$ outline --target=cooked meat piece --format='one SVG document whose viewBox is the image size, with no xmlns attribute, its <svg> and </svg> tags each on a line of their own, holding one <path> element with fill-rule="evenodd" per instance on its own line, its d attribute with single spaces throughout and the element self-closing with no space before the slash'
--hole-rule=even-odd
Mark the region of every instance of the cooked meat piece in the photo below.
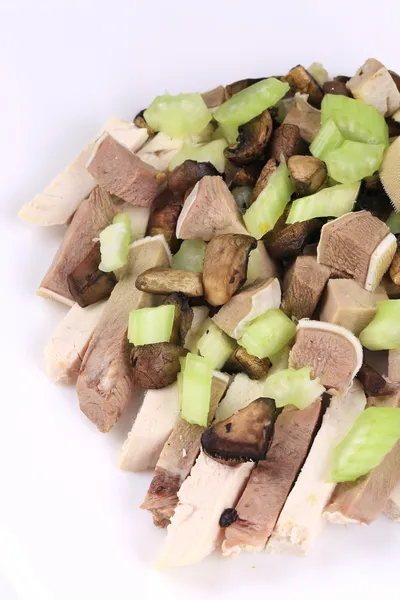
<svg viewBox="0 0 400 600">
<path fill-rule="evenodd" d="M 157 305 L 161 298 L 136 290 L 134 283 L 139 273 L 151 266 L 169 266 L 169 251 L 162 235 L 151 238 L 145 238 L 132 244 L 127 263 L 123 269 L 122 276 L 112 293 L 105 310 L 91 340 L 85 356 L 77 383 L 77 391 L 81 409 L 92 422 L 96 424 L 99 430 L 104 432 L 109 431 L 118 420 L 133 395 L 134 383 L 129 358 L 129 349 L 127 337 L 128 317 L 132 309 Z"/>
<path fill-rule="evenodd" d="M 298 126 L 301 136 L 307 143 L 311 143 L 316 136 L 321 126 L 321 111 L 310 105 L 307 100 L 308 96 L 303 94 L 296 93 L 293 103 L 282 124 L 290 124 Z"/>
<path fill-rule="evenodd" d="M 384 510 L 384 514 L 395 521 L 400 522 L 400 481 L 396 486 L 392 492 Z"/>
<path fill-rule="evenodd" d="M 220 422 L 230 417 L 238 411 L 247 406 L 255 400 L 263 396 L 264 388 L 264 380 L 253 380 L 243 373 L 240 373 L 235 376 L 224 397 L 218 407 L 215 416 L 215 422 Z"/>
<path fill-rule="evenodd" d="M 279 128 L 275 130 L 272 136 L 270 147 L 270 154 L 272 158 L 278 161 L 281 161 L 283 156 L 285 160 L 294 155 L 305 154 L 306 146 L 301 136 L 299 127 L 295 124 L 283 123 Z"/>
<path fill-rule="evenodd" d="M 353 77 L 348 81 L 346 85 L 356 99 L 360 99 L 376 108 L 379 112 L 385 116 L 390 116 L 400 108 L 400 93 L 393 78 L 384 65 L 375 59 L 370 58 L 361 66 Z"/>
<path fill-rule="evenodd" d="M 196 183 L 206 176 L 219 176 L 219 173 L 215 167 L 209 162 L 198 162 L 194 160 L 186 160 L 170 172 L 168 179 L 168 183 L 169 187 L 176 197 L 182 200 L 184 199 L 187 191 L 192 189 Z"/>
<path fill-rule="evenodd" d="M 259 279 L 266 279 L 275 278 L 280 276 L 280 266 L 270 256 L 266 249 L 263 241 L 259 239 L 256 250 L 250 251 L 247 275 L 247 279 L 243 287 L 244 288 L 255 283 Z"/>
<path fill-rule="evenodd" d="M 178 251 L 179 247 L 179 244 L 176 238 L 176 226 L 179 215 L 182 209 L 182 204 L 181 200 L 177 198 L 168 190 L 166 190 L 155 199 L 149 221 L 147 231 L 147 235 L 154 236 L 159 234 L 163 234 L 169 247 L 173 253 Z"/>
<path fill-rule="evenodd" d="M 378 395 L 382 391 L 386 385 L 386 380 L 374 369 L 368 365 L 364 363 L 361 368 L 357 375 L 357 377 L 360 381 L 363 386 L 365 393 L 367 397 Z"/>
<path fill-rule="evenodd" d="M 207 107 L 207 108 L 211 109 L 215 108 L 219 106 L 225 102 L 225 87 L 221 85 L 201 94 L 202 97 Z"/>
<path fill-rule="evenodd" d="M 316 427 L 318 423 L 321 410 L 321 402 L 317 401 L 305 410 L 298 410 L 293 407 L 286 407 L 276 420 L 272 441 L 266 460 L 260 461 L 252 473 L 245 489 L 237 505 L 238 517 L 234 524 L 226 529 L 222 550 L 224 556 L 238 555 L 241 550 L 250 551 L 258 551 L 264 548 L 271 534 L 288 495 L 307 454 Z"/>
<path fill-rule="evenodd" d="M 100 242 L 97 242 L 92 249 L 73 271 L 68 275 L 67 279 L 69 291 L 76 302 L 83 308 L 109 297 L 117 281 L 116 275 L 112 272 L 104 272 L 99 269 L 101 259 Z"/>
<path fill-rule="evenodd" d="M 394 350 L 389 350 L 388 355 L 388 379 L 392 382 L 400 382 L 400 349 L 396 349 Z"/>
<path fill-rule="evenodd" d="M 315 311 L 320 298 L 323 292 L 330 275 L 330 269 L 327 267 L 318 263 L 316 258 L 312 256 L 299 256 L 286 274 L 283 286 L 282 309 L 288 316 L 293 316 L 298 319 L 307 318 L 311 318 Z"/>
<path fill-rule="evenodd" d="M 167 171 L 170 163 L 173 158 L 179 151 L 182 147 L 183 141 L 179 139 L 173 139 L 163 132 L 159 132 L 146 143 L 136 155 L 147 165 L 150 165 L 159 171 Z"/>
</svg>

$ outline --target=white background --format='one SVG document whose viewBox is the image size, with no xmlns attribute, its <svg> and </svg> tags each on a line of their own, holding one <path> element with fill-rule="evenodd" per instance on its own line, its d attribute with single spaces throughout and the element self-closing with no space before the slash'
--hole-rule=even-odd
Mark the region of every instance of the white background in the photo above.
<svg viewBox="0 0 400 600">
<path fill-rule="evenodd" d="M 366 58 L 373 55 L 400 72 L 398 3 L 387 1 L 372 3 L 353 1 L 211 1 L 37 0 L 0 0 L 0 147 L 1 197 L 0 244 L 1 257 L 0 310 L 0 600 L 92 600 L 214 598 L 234 600 L 253 593 L 266 598 L 279 593 L 279 600 L 327 598 L 399 598 L 400 527 L 382 519 L 368 528 L 327 527 L 309 559 L 245 555 L 235 562 L 213 557 L 197 567 L 160 574 L 150 566 L 165 535 L 152 526 L 150 516 L 139 509 L 150 476 L 119 473 L 116 466 L 119 450 L 133 417 L 129 415 L 108 435 L 100 434 L 80 413 L 73 389 L 57 388 L 43 374 L 42 347 L 65 309 L 35 296 L 35 291 L 62 237 L 61 229 L 36 229 L 16 220 L 17 209 L 43 187 L 69 162 L 111 113 L 130 119 L 159 92 L 200 91 L 244 77 L 280 75 L 296 64 L 320 60 L 333 74 L 353 72 Z"/>
</svg>

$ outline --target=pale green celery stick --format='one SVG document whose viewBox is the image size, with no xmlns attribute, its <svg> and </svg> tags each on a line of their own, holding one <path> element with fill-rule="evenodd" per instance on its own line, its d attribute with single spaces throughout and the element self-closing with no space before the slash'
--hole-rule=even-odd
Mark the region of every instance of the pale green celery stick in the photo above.
<svg viewBox="0 0 400 600">
<path fill-rule="evenodd" d="M 232 144 L 236 142 L 239 134 L 238 127 L 220 123 L 218 127 L 222 133 L 222 137 L 226 139 L 229 144 Z"/>
<path fill-rule="evenodd" d="M 113 224 L 118 223 L 123 223 L 126 229 L 126 230 L 129 234 L 129 239 L 131 243 L 133 237 L 132 228 L 131 218 L 127 212 L 122 212 L 117 214 L 116 214 L 113 220 Z"/>
<path fill-rule="evenodd" d="M 390 229 L 391 233 L 395 234 L 395 235 L 400 233 L 400 213 L 396 213 L 394 210 L 389 217 L 389 218 L 386 223 L 387 225 Z"/>
<path fill-rule="evenodd" d="M 296 331 L 296 324 L 279 309 L 271 309 L 246 326 L 242 338 L 237 342 L 251 354 L 260 358 L 268 358 L 279 352 L 295 335 Z"/>
<path fill-rule="evenodd" d="M 274 399 L 277 407 L 282 407 L 289 404 L 293 405 L 300 409 L 306 408 L 316 400 L 324 393 L 325 389 L 319 382 L 319 378 L 311 379 L 311 367 L 304 367 L 298 370 L 290 368 L 277 372 L 266 378 L 264 392 L 266 397 Z"/>
<path fill-rule="evenodd" d="M 203 145 L 184 144 L 182 148 L 172 159 L 169 165 L 169 170 L 171 171 L 178 166 L 187 160 L 193 160 L 199 162 L 209 162 L 214 165 L 217 170 L 221 173 L 223 173 L 225 169 L 225 161 L 224 150 L 227 145 L 226 139 L 218 139 Z"/>
<path fill-rule="evenodd" d="M 109 272 L 117 270 L 126 264 L 128 256 L 130 240 L 130 234 L 125 223 L 120 222 L 109 225 L 99 235 L 100 242 L 101 260 L 99 267 L 99 269 L 105 272 Z"/>
<path fill-rule="evenodd" d="M 373 175 L 379 168 L 382 162 L 385 148 L 384 144 L 368 144 L 345 140 L 341 146 L 324 155 L 324 160 L 327 166 L 329 175 L 340 183 L 348 184 L 357 182 L 366 177 Z"/>
<path fill-rule="evenodd" d="M 167 95 L 156 97 L 144 113 L 144 117 L 150 127 L 156 131 L 161 131 L 173 138 L 185 138 L 196 134 L 203 130 L 211 120 L 212 116 L 199 93 L 190 93 L 188 94 L 180 94 L 175 96 Z"/>
<path fill-rule="evenodd" d="M 162 305 L 157 307 L 145 308 L 132 310 L 129 315 L 128 336 L 128 341 L 136 346 L 170 341 L 174 321 L 175 309 L 175 305 Z"/>
<path fill-rule="evenodd" d="M 197 343 L 197 348 L 201 356 L 205 358 L 209 363 L 212 369 L 220 370 L 236 348 L 236 343 L 229 336 L 219 329 L 215 323 L 210 323 L 207 329 Z"/>
<path fill-rule="evenodd" d="M 359 191 L 361 182 L 350 184 L 341 184 L 328 188 L 323 189 L 316 193 L 310 196 L 293 201 L 286 223 L 291 224 L 304 221 L 318 217 L 339 217 L 353 210 Z"/>
<path fill-rule="evenodd" d="M 334 451 L 332 474 L 332 481 L 336 482 L 353 481 L 366 474 L 381 463 L 385 456 L 400 439 L 400 408 L 370 407 L 365 410 L 358 418 L 349 433 Z"/>
<path fill-rule="evenodd" d="M 329 75 L 327 71 L 320 62 L 313 62 L 307 69 L 308 73 L 312 76 L 321 87 L 323 86 L 325 82 L 329 81 Z"/>
<path fill-rule="evenodd" d="M 335 123 L 333 119 L 329 118 L 321 127 L 311 144 L 309 149 L 313 156 L 322 160 L 324 160 L 324 156 L 331 151 L 341 146 L 344 140 L 344 139 Z"/>
<path fill-rule="evenodd" d="M 361 333 L 359 338 L 363 346 L 371 350 L 387 350 L 400 348 L 400 300 L 389 300 L 378 303 L 377 307 L 377 311 L 374 317 L 367 327 Z"/>
<path fill-rule="evenodd" d="M 175 269 L 195 272 L 199 273 L 203 271 L 203 266 L 205 254 L 206 244 L 203 240 L 184 240 L 178 252 L 172 257 L 172 268 Z"/>
<path fill-rule="evenodd" d="M 282 162 L 270 178 L 267 185 L 259 195 L 255 202 L 249 208 L 244 215 L 244 220 L 247 228 L 250 234 L 257 239 L 259 239 L 274 227 L 279 218 L 283 213 L 289 201 L 294 190 L 293 184 L 289 176 L 289 172 L 286 165 Z"/>
<path fill-rule="evenodd" d="M 210 404 L 212 377 L 212 369 L 207 360 L 202 357 L 189 353 L 186 357 L 183 369 L 181 372 L 181 384 L 178 383 L 178 392 L 180 392 L 180 396 L 181 414 L 182 418 L 190 423 L 204 426 L 208 426 L 208 416 Z"/>
</svg>

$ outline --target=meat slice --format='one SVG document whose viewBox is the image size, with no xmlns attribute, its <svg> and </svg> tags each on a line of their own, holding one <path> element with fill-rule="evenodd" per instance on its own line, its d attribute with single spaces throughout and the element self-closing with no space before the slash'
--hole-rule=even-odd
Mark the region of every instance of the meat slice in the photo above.
<svg viewBox="0 0 400 600">
<path fill-rule="evenodd" d="M 238 373 L 229 387 L 227 393 L 220 403 L 216 411 L 215 417 L 215 421 L 218 422 L 222 421 L 230 417 L 236 412 L 244 408 L 255 400 L 264 395 L 264 380 L 253 380 L 243 373 Z"/>
<path fill-rule="evenodd" d="M 44 350 L 45 361 L 47 374 L 54 382 L 67 384 L 75 382 L 78 376 L 82 361 L 94 331 L 100 320 L 105 308 L 106 302 L 102 301 L 82 309 L 76 302 L 72 307 L 57 327 Z"/>
<path fill-rule="evenodd" d="M 178 387 L 176 382 L 171 385 L 162 389 L 147 390 L 142 405 L 130 432 L 122 448 L 119 463 L 120 469 L 128 471 L 141 471 L 155 468 L 162 449 L 178 420 L 180 411 L 178 397 Z"/>
<path fill-rule="evenodd" d="M 253 462 L 246 462 L 233 467 L 221 464 L 201 452 L 189 476 L 183 483 L 178 493 L 179 502 L 167 531 L 167 535 L 161 555 L 157 563 L 161 567 L 172 567 L 183 566 L 197 563 L 213 552 L 220 541 L 222 532 L 219 523 L 220 517 L 225 508 L 234 507 L 243 489 L 254 466 Z"/>
<path fill-rule="evenodd" d="M 384 513 L 390 518 L 400 523 L 400 481 L 396 486 L 392 492 L 384 510 Z"/>
<path fill-rule="evenodd" d="M 137 156 L 120 144 L 110 135 L 104 134 L 97 142 L 87 166 L 88 171 L 96 180 L 102 188 L 135 206 L 150 207 L 156 197 L 166 185 L 166 177 L 152 166 L 145 163 Z"/>
<path fill-rule="evenodd" d="M 355 382 L 346 396 L 332 398 L 329 406 L 323 418 L 322 424 L 316 436 L 308 456 L 297 480 L 287 499 L 267 546 L 267 552 L 288 552 L 296 554 L 306 554 L 311 550 L 320 531 L 322 523 L 322 512 L 331 495 L 335 485 L 329 481 L 330 477 L 331 460 L 332 452 L 350 430 L 357 418 L 365 408 L 366 399 L 359 383 Z"/>
<path fill-rule="evenodd" d="M 330 275 L 330 269 L 322 264 L 318 264 L 317 259 L 312 256 L 299 256 L 292 267 L 288 271 L 283 284 L 284 291 L 282 301 L 282 308 L 285 313 L 298 319 L 305 318 L 311 318 L 316 308 Z"/>
<path fill-rule="evenodd" d="M 392 382 L 400 382 L 400 349 L 396 349 L 394 350 L 389 350 L 388 355 L 388 379 Z"/>
<path fill-rule="evenodd" d="M 163 235 L 150 238 L 145 238 L 133 243 L 129 253 L 127 265 L 123 268 L 122 277 L 115 287 L 107 303 L 106 308 L 91 340 L 85 356 L 77 383 L 77 391 L 81 409 L 92 422 L 96 424 L 99 430 L 105 432 L 109 431 L 118 420 L 133 395 L 134 383 L 129 358 L 127 332 L 129 312 L 133 309 L 159 304 L 164 298 L 136 290 L 135 283 L 137 276 L 148 268 L 158 266 L 169 266 L 170 254 Z"/>
<path fill-rule="evenodd" d="M 321 402 L 317 401 L 305 410 L 298 410 L 293 407 L 286 407 L 276 420 L 272 443 L 267 454 L 266 460 L 260 461 L 252 473 L 245 489 L 236 507 L 238 518 L 226 531 L 222 549 L 224 556 L 238 555 L 241 550 L 252 551 L 258 551 L 263 549 L 272 532 L 287 497 L 307 454 L 321 411 Z"/>
<path fill-rule="evenodd" d="M 162 450 L 156 466 L 154 475 L 141 508 L 152 512 L 154 524 L 161 527 L 166 527 L 169 523 L 178 502 L 178 492 L 183 482 L 189 474 L 199 453 L 201 437 L 206 428 L 189 423 L 180 417 Z M 214 372 L 211 394 L 209 421 L 213 419 L 218 404 L 225 392 L 229 382 L 229 378 L 221 373 Z"/>
</svg>

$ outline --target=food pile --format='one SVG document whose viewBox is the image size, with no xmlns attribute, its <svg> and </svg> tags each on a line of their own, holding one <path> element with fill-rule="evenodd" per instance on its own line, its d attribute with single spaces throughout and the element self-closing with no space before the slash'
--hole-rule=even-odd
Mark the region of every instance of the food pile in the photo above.
<svg viewBox="0 0 400 600">
<path fill-rule="evenodd" d="M 306 553 L 313 547 L 323 522 L 369 524 L 383 512 L 400 522 L 400 252 L 396 236 L 400 234 L 400 77 L 375 59 L 368 59 L 355 75 L 330 78 L 322 65 L 296 66 L 285 76 L 242 80 L 207 92 L 159 96 L 131 122 L 112 117 L 78 157 L 40 194 L 20 210 L 21 219 L 39 225 L 67 225 L 64 239 L 37 293 L 70 307 L 45 349 L 46 369 L 54 382 L 75 383 L 81 410 L 102 432 L 109 432 L 130 402 L 138 402 L 136 389 L 145 389 L 144 400 L 120 455 L 120 468 L 127 471 L 155 470 L 142 507 L 151 513 L 155 525 L 168 528 L 159 566 L 178 566 L 196 563 L 217 549 L 226 557 L 247 551 Z M 386 351 L 387 369 L 379 373 L 374 369 L 376 352 Z"/>
</svg>

